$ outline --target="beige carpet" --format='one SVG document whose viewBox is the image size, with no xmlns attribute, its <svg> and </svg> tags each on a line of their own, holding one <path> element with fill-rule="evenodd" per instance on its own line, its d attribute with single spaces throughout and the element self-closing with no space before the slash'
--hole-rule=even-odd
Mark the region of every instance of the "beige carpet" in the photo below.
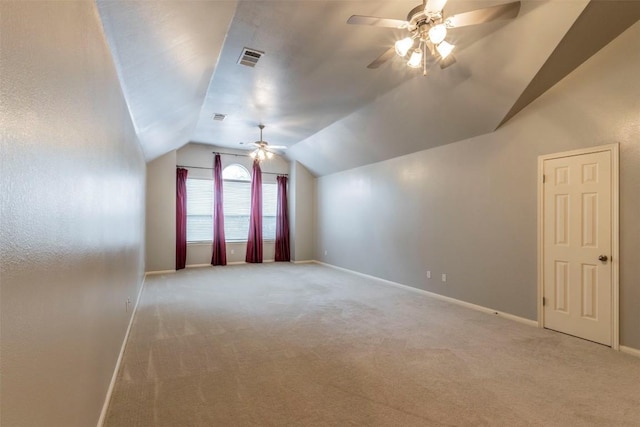
<svg viewBox="0 0 640 427">
<path fill-rule="evenodd" d="M 410 291 L 319 265 L 278 263 L 193 269 L 147 279 L 107 416 L 106 426 L 555 426 L 640 426 L 640 359 L 586 341 L 456 306 Z"/>
</svg>

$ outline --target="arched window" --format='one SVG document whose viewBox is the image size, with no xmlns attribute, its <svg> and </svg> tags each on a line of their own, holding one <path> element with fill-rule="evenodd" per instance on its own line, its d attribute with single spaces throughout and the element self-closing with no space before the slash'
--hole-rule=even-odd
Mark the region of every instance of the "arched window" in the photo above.
<svg viewBox="0 0 640 427">
<path fill-rule="evenodd" d="M 249 181 L 251 181 L 251 176 L 249 172 L 246 168 L 239 164 L 231 164 L 223 169 L 222 176 L 224 180 Z"/>
</svg>

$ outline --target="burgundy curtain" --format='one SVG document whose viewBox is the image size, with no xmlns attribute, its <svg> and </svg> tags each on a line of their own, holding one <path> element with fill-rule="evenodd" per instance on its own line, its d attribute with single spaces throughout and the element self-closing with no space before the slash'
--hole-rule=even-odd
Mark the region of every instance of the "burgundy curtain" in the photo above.
<svg viewBox="0 0 640 427">
<path fill-rule="evenodd" d="M 213 216 L 213 250 L 211 264 L 214 265 L 226 265 L 226 248 L 224 228 L 223 195 L 222 167 L 219 153 L 216 154 L 214 160 L 214 167 L 213 171 L 214 177 L 214 193 Z"/>
<path fill-rule="evenodd" d="M 253 168 L 251 188 L 251 205 L 249 229 L 246 256 L 245 261 L 249 263 L 262 263 L 263 259 L 262 219 L 262 180 L 260 164 L 257 158 L 253 164 Z"/>
<path fill-rule="evenodd" d="M 175 265 L 176 270 L 185 269 L 187 250 L 187 241 L 186 230 L 187 214 L 186 210 L 187 200 L 186 182 L 188 173 L 187 169 L 179 168 L 177 170 L 176 185 L 176 267 Z"/>
<path fill-rule="evenodd" d="M 275 261 L 290 261 L 289 229 L 287 195 L 287 177 L 283 176 L 277 176 L 277 203 L 276 226 L 275 253 Z"/>
</svg>

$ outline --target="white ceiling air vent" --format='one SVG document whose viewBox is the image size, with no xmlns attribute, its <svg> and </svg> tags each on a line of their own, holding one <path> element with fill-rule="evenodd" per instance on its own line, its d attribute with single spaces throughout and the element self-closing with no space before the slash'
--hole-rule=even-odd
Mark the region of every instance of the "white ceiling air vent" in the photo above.
<svg viewBox="0 0 640 427">
<path fill-rule="evenodd" d="M 226 117 L 226 115 L 225 114 L 215 113 L 213 117 L 213 120 L 216 121 L 223 121 Z"/>
<path fill-rule="evenodd" d="M 243 50 L 241 55 L 237 63 L 243 65 L 253 68 L 264 53 L 260 51 L 254 49 L 246 48 L 246 46 Z"/>
</svg>

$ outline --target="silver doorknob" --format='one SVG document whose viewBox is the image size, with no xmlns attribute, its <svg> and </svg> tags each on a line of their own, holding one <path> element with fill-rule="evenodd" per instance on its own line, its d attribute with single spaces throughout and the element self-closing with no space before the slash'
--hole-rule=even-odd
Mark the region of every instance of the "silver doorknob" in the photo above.
<svg viewBox="0 0 640 427">
<path fill-rule="evenodd" d="M 601 261 L 606 262 L 608 259 L 609 258 L 605 255 L 601 255 L 597 258 Z"/>
</svg>

